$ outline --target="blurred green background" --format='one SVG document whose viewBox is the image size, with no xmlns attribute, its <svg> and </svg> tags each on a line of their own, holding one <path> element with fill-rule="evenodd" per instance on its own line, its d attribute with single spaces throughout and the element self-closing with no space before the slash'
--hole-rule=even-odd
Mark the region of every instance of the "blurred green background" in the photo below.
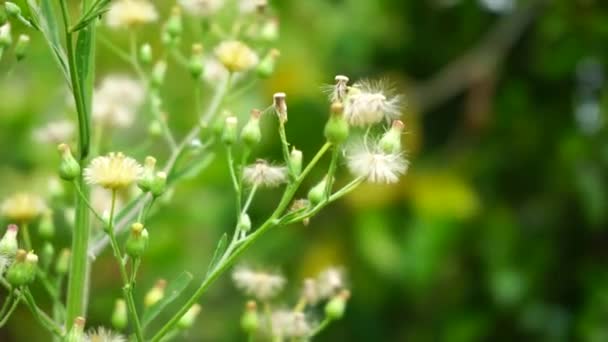
<svg viewBox="0 0 608 342">
<path fill-rule="evenodd" d="M 410 171 L 399 184 L 388 186 L 366 185 L 314 218 L 309 226 L 294 225 L 273 231 L 244 256 L 243 262 L 284 272 L 290 283 L 283 297 L 289 305 L 296 300 L 302 279 L 334 264 L 346 267 L 353 295 L 343 320 L 332 325 L 318 341 L 608 341 L 608 153 L 606 64 L 608 60 L 608 3 L 598 0 L 517 1 L 513 0 L 277 0 L 272 4 L 280 19 L 280 62 L 276 74 L 246 94 L 241 102 L 226 105 L 244 119 L 250 108 L 266 108 L 276 90 L 288 93 L 290 141 L 310 157 L 323 142 L 322 128 L 327 116 L 327 101 L 320 86 L 332 82 L 334 74 L 347 74 L 351 79 L 388 77 L 406 97 L 404 145 L 411 161 Z M 5 56 L 0 65 L 0 198 L 22 189 L 43 193 L 58 161 L 54 146 L 32 143 L 32 130 L 52 119 L 65 118 L 65 85 L 40 37 L 35 35 L 27 59 L 18 64 Z M 170 200 L 150 219 L 151 246 L 142 268 L 138 301 L 158 277 L 172 279 L 185 269 L 201 278 L 219 236 L 233 225 L 233 200 L 223 151 L 219 148 L 213 164 L 195 179 L 179 185 Z M 186 336 L 191 341 L 243 341 L 238 322 L 245 299 L 225 276 L 207 293 L 198 323 Z M 114 300 L 120 296 L 120 278 L 109 251 L 93 264 L 89 325 L 108 324 Z M 181 137 L 196 120 L 187 114 L 192 107 L 192 86 L 186 73 L 170 66 L 168 85 L 164 89 L 172 129 Z M 21 307 L 6 329 L 0 331 L 0 341 L 46 340 L 26 309 Z M 110 132 L 111 149 L 129 152 L 133 142 L 144 139 L 145 125 L 134 130 Z M 131 70 L 101 45 L 98 50 L 98 75 Z M 274 208 L 279 193 L 266 190 L 253 205 L 252 219 L 258 222 Z M 278 140 L 268 135 L 257 154 L 263 157 L 280 157 Z M 141 33 L 156 47 L 160 44 L 157 26 Z M 58 246 L 68 246 L 69 230 L 59 228 Z M 152 147 L 161 162 L 166 158 L 166 150 L 158 143 Z M 171 2 L 157 2 L 165 17 Z"/>
</svg>

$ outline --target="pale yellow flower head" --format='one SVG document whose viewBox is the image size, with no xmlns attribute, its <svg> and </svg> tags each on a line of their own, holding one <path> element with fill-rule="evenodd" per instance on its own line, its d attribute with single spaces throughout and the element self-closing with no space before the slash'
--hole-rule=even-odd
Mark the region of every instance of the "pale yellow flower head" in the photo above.
<svg viewBox="0 0 608 342">
<path fill-rule="evenodd" d="M 135 159 L 125 156 L 122 152 L 110 153 L 106 156 L 100 156 L 93 159 L 88 167 L 84 171 L 84 177 L 87 183 L 92 184 L 99 185 L 107 189 L 115 190 L 128 187 L 139 178 L 143 170 L 140 164 Z"/>
<path fill-rule="evenodd" d="M 231 72 L 239 72 L 246 71 L 256 66 L 259 62 L 259 58 L 255 51 L 253 50 L 243 42 L 236 40 L 229 41 L 225 41 L 219 44 L 215 49 L 215 54 L 220 62 Z"/>
<path fill-rule="evenodd" d="M 141 25 L 148 23 L 157 21 L 159 16 L 156 9 L 153 4 L 145 0 L 120 0 L 113 2 L 106 16 L 106 22 L 109 27 L 114 28 L 128 28 Z"/>
<path fill-rule="evenodd" d="M 2 215 L 9 219 L 11 222 L 22 223 L 26 223 L 30 222 L 42 214 L 47 209 L 43 199 L 39 196 L 27 193 L 16 193 L 3 201 L 1 207 Z"/>
</svg>

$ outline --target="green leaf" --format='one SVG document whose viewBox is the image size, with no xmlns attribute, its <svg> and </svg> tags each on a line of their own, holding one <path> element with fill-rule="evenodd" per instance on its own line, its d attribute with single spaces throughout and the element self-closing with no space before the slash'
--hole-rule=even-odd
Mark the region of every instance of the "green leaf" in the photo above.
<svg viewBox="0 0 608 342">
<path fill-rule="evenodd" d="M 74 32 L 81 30 L 89 25 L 91 22 L 105 13 L 110 9 L 109 6 L 111 2 L 110 0 L 99 0 L 94 3 L 91 6 L 83 15 L 79 20 L 69 31 Z"/>
<path fill-rule="evenodd" d="M 81 143 L 81 153 L 86 156 L 89 150 L 90 122 L 91 104 L 94 78 L 95 60 L 94 38 L 95 34 L 95 29 L 93 24 L 78 33 L 75 52 L 76 65 L 82 97 L 84 113 L 78 113 L 86 117 L 79 118 Z"/>
<path fill-rule="evenodd" d="M 182 272 L 175 280 L 171 281 L 165 290 L 165 293 L 163 298 L 148 309 L 145 312 L 142 319 L 142 327 L 144 328 L 151 322 L 171 303 L 178 298 L 181 293 L 185 290 L 193 278 L 192 274 L 186 272 Z"/>
<path fill-rule="evenodd" d="M 228 237 L 226 233 L 224 233 L 219 241 L 210 263 L 208 267 L 207 275 L 210 273 L 215 266 L 221 256 L 223 255 L 226 248 Z"/>
</svg>

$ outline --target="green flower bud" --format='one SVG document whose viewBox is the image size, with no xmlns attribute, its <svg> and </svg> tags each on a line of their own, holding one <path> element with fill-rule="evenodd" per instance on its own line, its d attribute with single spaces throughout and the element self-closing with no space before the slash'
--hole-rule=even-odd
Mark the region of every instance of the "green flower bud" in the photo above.
<svg viewBox="0 0 608 342">
<path fill-rule="evenodd" d="M 273 106 L 278 117 L 280 122 L 283 123 L 287 122 L 288 118 L 287 109 L 286 98 L 286 94 L 281 92 L 282 93 L 275 93 L 273 96 Z"/>
<path fill-rule="evenodd" d="M 187 329 L 193 326 L 194 322 L 199 314 L 201 310 L 201 306 L 198 304 L 194 304 L 180 319 L 177 324 L 178 328 L 183 329 Z"/>
<path fill-rule="evenodd" d="M 55 229 L 53 217 L 53 212 L 50 210 L 46 210 L 43 214 L 38 227 L 38 232 L 40 236 L 44 239 L 50 239 L 54 237 L 55 233 Z"/>
<path fill-rule="evenodd" d="M 165 280 L 163 279 L 159 279 L 154 286 L 145 296 L 144 299 L 144 306 L 147 307 L 151 307 L 163 298 L 164 298 L 165 289 L 167 284 Z"/>
<path fill-rule="evenodd" d="M 350 296 L 350 292 L 347 290 L 345 290 L 330 300 L 328 302 L 325 307 L 325 314 L 328 319 L 333 320 L 341 319 L 343 317 L 347 301 Z"/>
<path fill-rule="evenodd" d="M 12 2 L 5 2 L 5 9 L 8 15 L 15 17 L 21 15 L 21 8 L 16 4 Z"/>
<path fill-rule="evenodd" d="M 223 133 L 225 122 L 228 117 L 233 116 L 233 114 L 229 111 L 225 110 L 220 113 L 220 114 L 215 120 L 211 128 L 213 133 L 217 136 L 219 136 Z"/>
<path fill-rule="evenodd" d="M 194 79 L 198 79 L 202 76 L 204 66 L 203 63 L 203 46 L 200 44 L 194 44 L 192 47 L 192 54 L 190 58 L 188 66 L 190 73 Z"/>
<path fill-rule="evenodd" d="M 46 270 L 50 265 L 52 261 L 55 254 L 55 249 L 53 245 L 49 242 L 48 241 L 44 243 L 41 254 L 41 258 L 42 268 Z"/>
<path fill-rule="evenodd" d="M 122 330 L 126 327 L 128 322 L 127 315 L 127 308 L 126 303 L 124 299 L 116 299 L 115 304 L 111 319 L 111 322 L 114 328 L 118 330 Z"/>
<path fill-rule="evenodd" d="M 38 262 L 38 256 L 31 252 L 26 252 L 25 250 L 19 249 L 16 254 L 14 263 L 9 268 L 6 273 L 6 279 L 13 287 L 19 287 L 30 284 L 35 279 L 36 273 L 36 269 Z"/>
<path fill-rule="evenodd" d="M 18 61 L 21 61 L 26 55 L 26 53 L 30 43 L 30 38 L 28 35 L 22 34 L 19 37 L 14 50 L 15 55 Z"/>
<path fill-rule="evenodd" d="M 57 149 L 61 152 L 62 158 L 59 168 L 59 176 L 63 179 L 67 181 L 71 181 L 78 177 L 81 173 L 81 169 L 79 164 L 73 156 L 69 147 L 67 144 L 60 144 Z"/>
<path fill-rule="evenodd" d="M 391 128 L 385 133 L 379 141 L 379 147 L 386 153 L 397 153 L 401 151 L 401 135 L 403 131 L 404 127 L 403 122 L 399 120 L 395 120 L 392 124 Z"/>
<path fill-rule="evenodd" d="M 147 247 L 149 238 L 148 232 L 141 223 L 134 223 L 131 227 L 131 233 L 128 238 L 126 242 L 125 248 L 126 252 L 130 257 L 135 258 L 141 257 L 144 253 Z"/>
<path fill-rule="evenodd" d="M 11 28 L 10 22 L 6 22 L 4 25 L 0 26 L 0 49 L 9 47 L 12 43 Z"/>
<path fill-rule="evenodd" d="M 162 132 L 162 123 L 157 120 L 152 120 L 149 125 L 148 128 L 148 132 L 151 136 L 156 137 L 157 137 L 161 136 Z"/>
<path fill-rule="evenodd" d="M 152 62 L 153 58 L 153 53 L 151 45 L 149 43 L 145 43 L 140 47 L 138 57 L 139 55 L 139 59 L 143 64 L 148 65 Z"/>
<path fill-rule="evenodd" d="M 302 162 L 303 158 L 302 153 L 301 151 L 294 148 L 291 152 L 289 161 L 290 167 L 295 177 L 299 176 L 302 170 Z"/>
<path fill-rule="evenodd" d="M 17 252 L 18 248 L 18 242 L 17 238 L 18 230 L 18 226 L 13 224 L 9 224 L 4 235 L 0 241 L 0 255 L 5 256 L 11 258 L 15 256 Z"/>
<path fill-rule="evenodd" d="M 339 144 L 343 142 L 348 138 L 349 132 L 349 126 L 347 122 L 343 117 L 344 108 L 342 104 L 338 102 L 334 102 L 331 107 L 331 115 L 325 127 L 324 131 L 327 141 L 333 144 Z"/>
<path fill-rule="evenodd" d="M 264 23 L 260 31 L 260 38 L 265 41 L 268 42 L 274 42 L 278 40 L 279 36 L 279 23 L 278 19 L 274 18 L 271 18 L 271 19 Z"/>
<path fill-rule="evenodd" d="M 258 144 L 261 140 L 262 136 L 260 125 L 260 119 L 262 112 L 256 109 L 252 109 L 250 118 L 243 128 L 241 132 L 241 139 L 249 148 L 253 147 Z"/>
<path fill-rule="evenodd" d="M 137 184 L 140 189 L 145 192 L 149 192 L 151 188 L 154 181 L 155 175 L 155 171 L 156 159 L 151 156 L 147 156 L 145 159 L 143 172 Z"/>
<path fill-rule="evenodd" d="M 174 39 L 180 37 L 183 31 L 183 27 L 181 11 L 180 7 L 176 6 L 172 10 L 169 18 L 166 24 L 165 28 L 167 33 Z"/>
<path fill-rule="evenodd" d="M 268 53 L 260 62 L 256 67 L 256 71 L 257 75 L 263 78 L 268 78 L 274 73 L 276 65 L 277 60 L 281 53 L 276 49 L 271 49 Z"/>
<path fill-rule="evenodd" d="M 236 142 L 238 133 L 237 134 L 238 119 L 234 116 L 230 116 L 225 119 L 224 129 L 223 130 L 222 139 L 223 143 L 227 145 L 231 145 L 235 143 Z"/>
<path fill-rule="evenodd" d="M 257 305 L 255 301 L 248 301 L 244 312 L 241 318 L 241 326 L 244 331 L 250 334 L 255 332 L 259 326 L 259 319 L 257 311 Z"/>
<path fill-rule="evenodd" d="M 55 272 L 60 275 L 65 275 L 69 271 L 69 267 L 71 255 L 71 251 L 69 249 L 65 248 L 63 249 L 62 249 L 56 261 L 55 268 Z"/>
<path fill-rule="evenodd" d="M 154 87 L 159 87 L 163 84 L 165 77 L 167 69 L 167 65 L 166 62 L 161 60 L 156 63 L 153 68 L 152 73 L 151 82 Z"/>
<path fill-rule="evenodd" d="M 314 206 L 318 204 L 325 199 L 326 195 L 327 183 L 327 177 L 324 177 L 323 180 L 316 185 L 312 188 L 310 190 L 308 193 L 308 199 L 311 205 Z"/>
<path fill-rule="evenodd" d="M 247 232 L 251 229 L 252 224 L 249 216 L 247 213 L 243 213 L 240 217 L 237 228 L 239 232 L 240 231 Z"/>
<path fill-rule="evenodd" d="M 167 186 L 166 187 L 167 179 L 167 174 L 161 171 L 156 173 L 150 188 L 150 191 L 154 197 L 158 197 L 162 195 L 166 190 Z"/>
<path fill-rule="evenodd" d="M 84 341 L 84 335 L 85 319 L 82 317 L 76 317 L 72 326 L 68 334 L 66 335 L 65 340 L 67 342 L 80 342 Z"/>
</svg>

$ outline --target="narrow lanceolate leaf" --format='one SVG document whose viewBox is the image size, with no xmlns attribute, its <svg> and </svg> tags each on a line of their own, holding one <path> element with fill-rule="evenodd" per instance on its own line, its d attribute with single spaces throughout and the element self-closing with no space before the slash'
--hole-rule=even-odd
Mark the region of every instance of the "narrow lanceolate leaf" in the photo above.
<svg viewBox="0 0 608 342">
<path fill-rule="evenodd" d="M 177 277 L 177 278 L 170 282 L 165 291 L 164 297 L 145 311 L 142 320 L 142 327 L 144 328 L 151 322 L 170 304 L 176 299 L 180 296 L 190 283 L 194 277 L 189 272 L 184 272 Z"/>
<path fill-rule="evenodd" d="M 219 241 L 210 263 L 208 267 L 207 275 L 211 272 L 216 265 L 217 263 L 224 253 L 226 248 L 228 237 L 226 233 L 224 233 Z"/>
<path fill-rule="evenodd" d="M 85 157 L 88 154 L 90 137 L 91 105 L 94 79 L 95 57 L 94 41 L 95 37 L 95 31 L 94 22 L 90 26 L 80 31 L 77 38 L 75 54 L 77 70 L 80 82 L 79 83 L 81 89 L 84 111 L 81 115 L 86 116 L 86 118 L 79 119 L 81 138 L 84 144 L 80 146 Z"/>
<path fill-rule="evenodd" d="M 112 0 L 96 0 L 91 6 L 83 15 L 75 25 L 70 28 L 70 32 L 75 32 L 80 30 L 88 26 L 91 22 L 105 13 L 109 10 L 109 6 Z"/>
</svg>

